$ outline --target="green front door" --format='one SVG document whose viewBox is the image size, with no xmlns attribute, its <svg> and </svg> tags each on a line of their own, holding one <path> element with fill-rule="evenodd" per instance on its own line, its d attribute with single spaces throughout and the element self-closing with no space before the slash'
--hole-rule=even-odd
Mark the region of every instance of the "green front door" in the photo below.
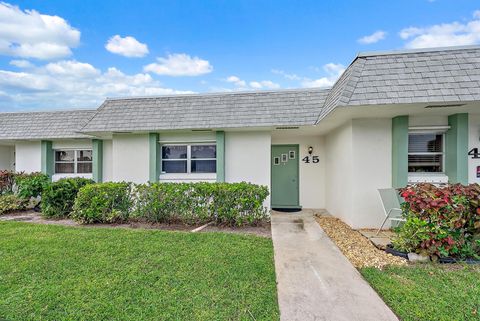
<svg viewBox="0 0 480 321">
<path fill-rule="evenodd" d="M 299 149 L 298 145 L 272 145 L 271 160 L 271 189 L 272 187 L 271 204 L 271 208 L 299 208 L 299 166 L 298 153 Z"/>
</svg>

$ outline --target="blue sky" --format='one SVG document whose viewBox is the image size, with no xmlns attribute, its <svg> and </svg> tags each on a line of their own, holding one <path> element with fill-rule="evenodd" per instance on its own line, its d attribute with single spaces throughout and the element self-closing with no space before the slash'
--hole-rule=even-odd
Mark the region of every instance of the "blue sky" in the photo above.
<svg viewBox="0 0 480 321">
<path fill-rule="evenodd" d="M 0 111 L 91 107 L 95 108 L 107 97 L 243 90 L 260 90 L 322 86 L 331 86 L 359 51 L 365 51 L 480 44 L 480 2 L 471 0 L 333 1 L 126 1 L 43 1 L 13 1 L 0 3 Z"/>
</svg>

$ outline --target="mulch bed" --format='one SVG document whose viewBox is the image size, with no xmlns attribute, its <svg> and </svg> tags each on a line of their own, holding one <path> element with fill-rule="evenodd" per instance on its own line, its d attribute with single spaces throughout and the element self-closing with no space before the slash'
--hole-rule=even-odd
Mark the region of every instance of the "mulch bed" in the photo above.
<svg viewBox="0 0 480 321">
<path fill-rule="evenodd" d="M 373 267 L 381 269 L 389 265 L 406 265 L 408 264 L 406 260 L 396 256 L 387 253 L 377 248 L 366 238 L 357 231 L 353 230 L 346 224 L 337 218 L 329 216 L 318 216 L 317 214 L 316 219 L 318 223 L 325 232 L 334 242 L 342 252 L 356 268 Z"/>
<path fill-rule="evenodd" d="M 68 226 L 105 228 L 123 228 L 146 229 L 152 229 L 172 231 L 179 231 L 188 232 L 200 226 L 200 225 L 167 224 L 140 222 L 132 222 L 120 224 L 94 224 L 82 225 L 70 219 L 46 219 L 39 213 L 32 210 L 30 211 L 21 211 L 5 214 L 0 217 L 0 221 L 9 221 L 26 222 L 40 224 L 48 224 Z M 253 235 L 264 237 L 271 238 L 271 232 L 270 223 L 268 222 L 258 226 L 231 227 L 227 226 L 209 226 L 200 231 L 200 233 L 209 232 L 219 232 L 240 234 Z"/>
</svg>

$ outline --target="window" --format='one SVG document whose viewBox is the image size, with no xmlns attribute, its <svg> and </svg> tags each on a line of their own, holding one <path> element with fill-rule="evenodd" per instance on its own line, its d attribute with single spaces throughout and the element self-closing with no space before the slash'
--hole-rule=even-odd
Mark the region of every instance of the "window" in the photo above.
<svg viewBox="0 0 480 321">
<path fill-rule="evenodd" d="M 194 144 L 190 145 L 163 145 L 161 150 L 162 154 L 162 173 L 216 173 L 216 145 L 208 144 Z"/>
<path fill-rule="evenodd" d="M 55 150 L 55 174 L 88 174 L 92 173 L 92 150 Z"/>
<path fill-rule="evenodd" d="M 417 172 L 440 173 L 444 173 L 444 134 L 440 133 L 409 133 L 408 150 L 408 171 L 411 173 Z"/>
</svg>

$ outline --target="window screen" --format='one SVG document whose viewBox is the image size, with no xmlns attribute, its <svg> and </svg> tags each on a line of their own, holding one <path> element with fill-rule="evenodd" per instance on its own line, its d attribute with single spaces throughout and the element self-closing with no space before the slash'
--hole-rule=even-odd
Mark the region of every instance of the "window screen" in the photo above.
<svg viewBox="0 0 480 321">
<path fill-rule="evenodd" d="M 443 146 L 444 135 L 436 133 L 417 133 L 413 134 L 409 134 L 408 149 L 408 172 L 427 172 L 440 173 L 444 171 L 443 164 L 444 155 Z"/>
</svg>

